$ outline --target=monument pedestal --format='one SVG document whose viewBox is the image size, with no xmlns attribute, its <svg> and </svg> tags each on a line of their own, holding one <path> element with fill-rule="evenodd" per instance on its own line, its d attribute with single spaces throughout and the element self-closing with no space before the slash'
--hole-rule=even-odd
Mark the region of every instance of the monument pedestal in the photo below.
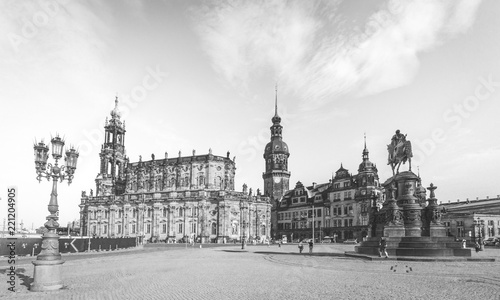
<svg viewBox="0 0 500 300">
<path fill-rule="evenodd" d="M 431 224 L 429 229 L 430 237 L 446 237 L 447 235 L 446 227 L 442 225 L 437 225 Z"/>
<path fill-rule="evenodd" d="M 30 290 L 35 292 L 44 291 L 51 291 L 61 289 L 63 285 L 61 278 L 61 269 L 64 262 L 63 260 L 37 260 L 32 262 L 34 265 L 34 280 L 30 287 Z"/>
<path fill-rule="evenodd" d="M 409 171 L 395 172 L 395 168 L 399 169 L 402 160 L 411 163 L 411 144 L 406 139 L 406 135 L 402 135 L 398 130 L 391 140 L 391 145 L 388 145 L 389 155 L 389 163 L 393 167 L 394 176 L 390 178 L 383 184 L 387 199 L 380 211 L 375 210 L 375 197 L 370 215 L 371 237 L 354 248 L 358 254 L 374 255 L 378 256 L 379 243 L 382 236 L 386 240 L 388 256 L 471 256 L 471 250 L 462 248 L 461 242 L 456 242 L 452 237 L 446 237 L 446 228 L 440 222 L 442 212 L 435 197 L 434 191 L 437 187 L 431 183 L 429 188 L 430 194 L 428 206 L 424 209 L 421 205 L 426 200 L 425 189 L 421 185 L 421 178 L 412 172 L 410 166 Z"/>
<path fill-rule="evenodd" d="M 386 225 L 383 229 L 383 236 L 388 237 L 404 237 L 405 235 L 405 228 L 401 225 Z"/>
</svg>

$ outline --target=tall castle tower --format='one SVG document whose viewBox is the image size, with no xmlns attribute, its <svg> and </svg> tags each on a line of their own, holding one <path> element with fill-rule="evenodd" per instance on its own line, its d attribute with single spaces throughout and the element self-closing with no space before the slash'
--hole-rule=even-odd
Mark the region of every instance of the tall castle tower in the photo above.
<svg viewBox="0 0 500 300">
<path fill-rule="evenodd" d="M 273 125 L 270 127 L 271 133 L 271 141 L 266 145 L 264 154 L 263 156 L 265 160 L 265 172 L 263 173 L 264 185 L 264 195 L 271 198 L 272 208 L 275 209 L 277 203 L 289 188 L 289 183 L 290 173 L 288 170 L 288 158 L 290 154 L 287 144 L 282 139 L 282 126 L 280 125 L 281 119 L 277 112 L 277 89 L 276 87 L 275 110 L 275 114 L 272 120 Z"/>
<path fill-rule="evenodd" d="M 369 152 L 366 145 L 366 135 L 365 137 L 364 144 L 364 148 L 362 154 L 362 158 L 363 160 L 358 169 L 358 173 L 356 179 L 358 190 L 357 192 L 362 196 L 371 197 L 373 193 L 380 194 L 380 186 L 377 167 L 369 159 Z"/>
<path fill-rule="evenodd" d="M 125 137 L 125 123 L 121 121 L 121 114 L 118 109 L 118 97 L 116 97 L 114 109 L 110 113 L 111 117 L 110 121 L 106 117 L 105 128 L 105 135 L 104 142 L 102 145 L 100 155 L 100 172 L 95 180 L 96 184 L 96 196 L 119 195 L 125 192 L 125 170 L 128 160 L 125 155 L 124 139 Z"/>
</svg>

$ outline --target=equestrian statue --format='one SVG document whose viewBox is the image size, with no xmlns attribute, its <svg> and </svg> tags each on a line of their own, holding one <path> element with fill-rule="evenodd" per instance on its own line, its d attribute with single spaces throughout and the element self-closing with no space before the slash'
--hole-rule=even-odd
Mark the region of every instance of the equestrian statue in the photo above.
<svg viewBox="0 0 500 300">
<path fill-rule="evenodd" d="M 391 140 L 391 144 L 387 145 L 388 153 L 388 165 L 391 165 L 392 170 L 394 175 L 399 173 L 399 168 L 401 163 L 405 164 L 407 160 L 409 164 L 409 170 L 411 173 L 411 165 L 412 149 L 410 141 L 406 141 L 406 134 L 404 135 L 397 129 L 395 134 Z"/>
</svg>

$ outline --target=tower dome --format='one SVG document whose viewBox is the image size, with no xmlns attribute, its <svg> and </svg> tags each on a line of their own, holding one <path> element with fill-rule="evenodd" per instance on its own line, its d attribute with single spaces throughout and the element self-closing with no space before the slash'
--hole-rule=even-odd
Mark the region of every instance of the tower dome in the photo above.
<svg viewBox="0 0 500 300">
<path fill-rule="evenodd" d="M 116 95 L 115 101 L 115 105 L 114 109 L 110 112 L 110 114 L 112 117 L 112 119 L 120 119 L 121 117 L 121 113 L 118 109 L 118 98 Z"/>
</svg>

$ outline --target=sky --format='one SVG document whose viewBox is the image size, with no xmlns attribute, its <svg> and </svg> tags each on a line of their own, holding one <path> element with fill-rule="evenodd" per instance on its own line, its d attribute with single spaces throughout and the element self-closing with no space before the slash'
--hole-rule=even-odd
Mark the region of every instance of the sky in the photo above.
<svg viewBox="0 0 500 300">
<path fill-rule="evenodd" d="M 126 124 L 125 147 L 131 162 L 155 154 L 158 159 L 168 152 L 169 156 L 207 153 L 210 147 L 215 155 L 236 157 L 236 191 L 245 183 L 254 190 L 263 188 L 264 148 L 269 140 L 277 86 L 278 112 L 282 119 L 283 137 L 289 148 L 290 189 L 299 181 L 307 185 L 327 182 L 341 164 L 355 175 L 361 160 L 365 134 L 371 161 L 377 165 L 381 182 L 393 175 L 387 163 L 387 145 L 398 128 L 413 146 L 412 171 L 420 173 L 424 186 L 437 185 L 436 196 L 442 202 L 498 196 L 500 192 L 496 172 L 499 168 L 500 92 L 500 1 L 490 0 L 405 1 L 401 0 L 287 1 L 79 1 L 60 0 L 24 1 L 0 1 L 0 135 L 4 144 L 0 149 L 0 219 L 7 218 L 7 187 L 17 186 L 17 218 L 29 229 L 42 226 L 48 213 L 51 182 L 37 182 L 33 154 L 33 142 L 43 140 L 47 143 L 57 134 L 64 136 L 67 146 L 76 146 L 81 154 L 72 184 L 58 183 L 59 216 L 62 227 L 79 217 L 80 191 L 95 189 L 95 178 L 99 170 L 99 149 L 104 139 L 103 124 L 113 107 L 116 95 Z"/>
</svg>

